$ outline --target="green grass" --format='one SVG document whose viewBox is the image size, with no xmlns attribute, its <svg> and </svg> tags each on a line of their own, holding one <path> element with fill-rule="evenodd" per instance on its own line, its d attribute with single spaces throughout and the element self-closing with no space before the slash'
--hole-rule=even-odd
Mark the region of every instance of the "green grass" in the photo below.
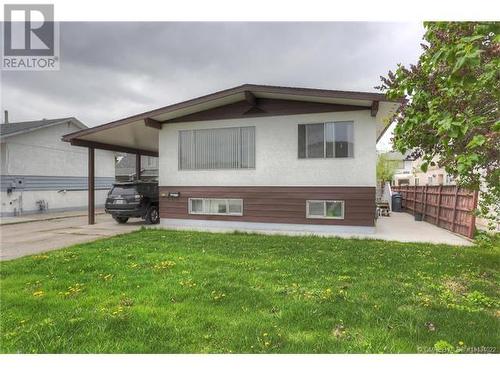
<svg viewBox="0 0 500 375">
<path fill-rule="evenodd" d="M 142 229 L 137 232 L 44 254 L 1 263 L 1 324 L 0 351 L 30 353 L 278 353 L 413 352 L 435 348 L 457 352 L 473 347 L 498 347 L 499 321 L 499 249 L 497 245 L 465 248 L 425 244 L 407 244 L 381 241 L 232 234 L 215 234 Z"/>
</svg>

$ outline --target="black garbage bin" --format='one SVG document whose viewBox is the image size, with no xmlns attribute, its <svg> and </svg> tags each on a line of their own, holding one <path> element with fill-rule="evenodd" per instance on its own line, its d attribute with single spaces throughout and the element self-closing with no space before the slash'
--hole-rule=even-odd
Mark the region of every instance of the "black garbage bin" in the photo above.
<svg viewBox="0 0 500 375">
<path fill-rule="evenodd" d="M 392 200 L 392 211 L 395 212 L 402 212 L 402 198 L 401 194 L 396 192 L 397 193 L 393 193 L 391 198 Z"/>
</svg>

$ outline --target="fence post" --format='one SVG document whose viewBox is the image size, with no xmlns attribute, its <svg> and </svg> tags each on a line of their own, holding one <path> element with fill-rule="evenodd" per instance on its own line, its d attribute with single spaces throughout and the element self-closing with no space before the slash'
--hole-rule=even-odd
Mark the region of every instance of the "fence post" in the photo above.
<svg viewBox="0 0 500 375">
<path fill-rule="evenodd" d="M 416 211 L 416 201 L 417 197 L 416 199 L 417 191 L 417 186 L 413 186 L 413 215 L 415 215 Z"/>
<path fill-rule="evenodd" d="M 473 203 L 471 212 L 472 218 L 471 216 L 471 221 L 469 231 L 469 237 L 472 238 L 473 238 L 475 229 L 476 217 L 473 211 L 475 211 L 477 205 L 478 197 L 478 190 L 477 190 L 473 192 Z"/>
<path fill-rule="evenodd" d="M 442 191 L 443 185 L 439 185 L 438 196 L 437 212 L 436 225 L 437 226 L 439 227 L 440 220 L 440 216 L 442 199 Z"/>
<path fill-rule="evenodd" d="M 453 207 L 452 226 L 451 232 L 455 232 L 455 227 L 456 213 L 457 209 L 458 193 L 459 187 L 457 186 L 455 186 L 455 190 Z"/>
<path fill-rule="evenodd" d="M 428 185 L 426 185 L 422 194 L 423 198 L 422 209 L 422 220 L 425 220 L 427 205 L 427 195 Z"/>
</svg>

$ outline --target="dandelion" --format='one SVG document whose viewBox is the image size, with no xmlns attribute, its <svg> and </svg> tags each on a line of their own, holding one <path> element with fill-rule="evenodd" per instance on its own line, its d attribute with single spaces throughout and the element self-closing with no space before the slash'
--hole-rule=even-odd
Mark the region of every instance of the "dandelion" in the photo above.
<svg viewBox="0 0 500 375">
<path fill-rule="evenodd" d="M 195 287 L 196 285 L 196 283 L 191 280 L 193 279 L 186 279 L 188 280 L 183 280 L 179 281 L 179 283 L 181 286 L 188 287 Z"/>
<path fill-rule="evenodd" d="M 212 298 L 216 301 L 221 299 L 225 297 L 225 293 L 219 292 L 218 292 L 214 290 L 214 291 L 211 292 Z"/>
<path fill-rule="evenodd" d="M 44 292 L 41 290 L 37 291 L 36 290 L 33 294 L 34 297 L 40 297 L 44 295 Z"/>
<path fill-rule="evenodd" d="M 171 268 L 175 266 L 177 264 L 173 261 L 166 260 L 168 261 L 162 261 L 154 265 L 153 268 L 159 270 L 166 270 Z"/>
</svg>

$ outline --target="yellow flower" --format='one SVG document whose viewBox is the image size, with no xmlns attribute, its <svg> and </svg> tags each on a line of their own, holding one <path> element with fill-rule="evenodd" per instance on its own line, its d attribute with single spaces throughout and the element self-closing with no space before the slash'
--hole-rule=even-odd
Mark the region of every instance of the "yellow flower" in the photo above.
<svg viewBox="0 0 500 375">
<path fill-rule="evenodd" d="M 462 346 L 464 345 L 464 342 L 463 341 L 459 341 L 459 345 Z"/>
<path fill-rule="evenodd" d="M 33 294 L 34 297 L 39 297 L 43 296 L 44 292 L 41 290 L 37 291 L 36 290 Z"/>
</svg>

